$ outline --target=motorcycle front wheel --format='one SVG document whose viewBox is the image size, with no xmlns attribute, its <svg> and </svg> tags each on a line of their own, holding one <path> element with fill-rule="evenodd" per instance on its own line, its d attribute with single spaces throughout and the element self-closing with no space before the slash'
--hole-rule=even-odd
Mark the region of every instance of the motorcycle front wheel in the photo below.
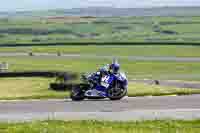
<svg viewBox="0 0 200 133">
<path fill-rule="evenodd" d="M 109 88 L 111 89 L 107 89 L 107 95 L 110 100 L 120 100 L 127 95 L 127 88 L 119 88 L 115 89 L 113 88 Z"/>
</svg>

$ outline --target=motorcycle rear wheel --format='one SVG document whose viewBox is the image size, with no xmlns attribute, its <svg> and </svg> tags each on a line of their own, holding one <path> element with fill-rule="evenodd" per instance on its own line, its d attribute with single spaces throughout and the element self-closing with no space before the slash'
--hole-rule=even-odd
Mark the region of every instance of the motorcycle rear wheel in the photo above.
<svg viewBox="0 0 200 133">
<path fill-rule="evenodd" d="M 73 101 L 81 101 L 85 99 L 85 97 L 84 93 L 81 88 L 80 85 L 75 86 L 73 87 L 71 92 L 70 97 L 72 100 Z"/>
</svg>

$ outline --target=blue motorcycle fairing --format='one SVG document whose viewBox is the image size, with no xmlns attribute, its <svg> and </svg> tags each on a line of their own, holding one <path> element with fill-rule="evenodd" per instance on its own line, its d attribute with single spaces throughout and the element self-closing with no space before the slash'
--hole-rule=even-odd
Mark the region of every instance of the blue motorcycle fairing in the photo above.
<svg viewBox="0 0 200 133">
<path fill-rule="evenodd" d="M 112 75 L 107 75 L 101 79 L 101 84 L 99 85 L 98 85 L 93 89 L 97 89 L 95 90 L 99 91 L 103 93 L 100 93 L 100 95 L 106 97 L 107 96 L 106 91 L 110 86 L 111 88 L 111 86 L 113 82 L 116 78 L 115 76 L 111 74 Z M 108 86 L 106 87 L 102 85 L 102 83 L 108 84 Z"/>
<path fill-rule="evenodd" d="M 91 95 L 91 97 L 108 97 L 107 90 L 108 89 L 111 87 L 112 87 L 113 83 L 113 81 L 118 80 L 122 86 L 127 87 L 128 83 L 128 82 L 125 75 L 121 74 L 116 75 L 112 74 L 108 74 L 110 75 L 106 75 L 103 77 L 98 77 L 102 79 L 98 79 L 100 80 L 100 83 L 96 84 L 94 88 L 93 89 L 98 91 L 98 93 L 94 96 L 94 95 L 92 96 L 92 92 L 88 92 L 86 95 L 90 97 Z M 97 77 L 96 78 L 99 76 L 95 74 L 93 75 Z"/>
</svg>

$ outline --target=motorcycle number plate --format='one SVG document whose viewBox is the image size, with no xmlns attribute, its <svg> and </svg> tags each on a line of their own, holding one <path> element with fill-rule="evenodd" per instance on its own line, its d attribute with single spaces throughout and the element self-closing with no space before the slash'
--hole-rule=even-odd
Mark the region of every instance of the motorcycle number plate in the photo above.
<svg viewBox="0 0 200 133">
<path fill-rule="evenodd" d="M 110 77 L 108 76 L 104 76 L 103 78 L 102 76 L 101 84 L 102 86 L 108 88 L 109 86 L 109 85 L 108 81 Z"/>
<path fill-rule="evenodd" d="M 104 82 L 101 82 L 101 84 L 103 87 L 108 88 L 109 86 L 109 84 Z"/>
</svg>

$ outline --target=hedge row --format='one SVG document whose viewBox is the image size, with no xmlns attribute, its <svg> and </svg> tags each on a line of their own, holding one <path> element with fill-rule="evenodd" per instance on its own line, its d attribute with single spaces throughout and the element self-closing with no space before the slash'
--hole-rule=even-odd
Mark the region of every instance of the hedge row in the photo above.
<svg viewBox="0 0 200 133">
<path fill-rule="evenodd" d="M 72 45 L 76 46 L 75 45 L 79 46 L 90 45 L 122 45 L 120 46 L 127 45 L 133 45 L 131 46 L 138 45 L 193 45 L 200 46 L 200 42 L 68 42 L 64 43 L 32 43 L 28 44 L 22 43 L 24 44 L 0 44 L 0 47 L 17 47 L 24 46 L 22 47 L 28 46 L 26 47 L 37 46 L 63 46 Z"/>
</svg>

